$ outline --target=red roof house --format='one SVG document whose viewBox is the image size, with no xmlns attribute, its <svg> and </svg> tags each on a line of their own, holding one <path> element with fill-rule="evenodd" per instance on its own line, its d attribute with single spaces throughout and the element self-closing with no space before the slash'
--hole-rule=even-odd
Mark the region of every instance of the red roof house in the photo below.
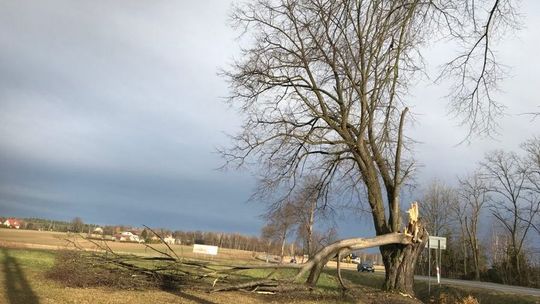
<svg viewBox="0 0 540 304">
<path fill-rule="evenodd" d="M 13 218 L 7 218 L 2 224 L 7 227 L 12 228 L 18 229 L 22 226 L 22 222 L 20 220 Z"/>
</svg>

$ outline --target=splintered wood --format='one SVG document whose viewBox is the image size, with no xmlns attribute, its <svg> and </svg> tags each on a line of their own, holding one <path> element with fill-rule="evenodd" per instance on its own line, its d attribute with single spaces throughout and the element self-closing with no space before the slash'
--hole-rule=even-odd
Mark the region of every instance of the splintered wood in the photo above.
<svg viewBox="0 0 540 304">
<path fill-rule="evenodd" d="M 417 242 L 418 233 L 419 229 L 418 224 L 418 219 L 419 215 L 418 204 L 417 202 L 413 202 L 407 212 L 409 216 L 409 221 L 408 225 L 405 230 L 405 233 L 413 236 L 413 241 Z"/>
</svg>

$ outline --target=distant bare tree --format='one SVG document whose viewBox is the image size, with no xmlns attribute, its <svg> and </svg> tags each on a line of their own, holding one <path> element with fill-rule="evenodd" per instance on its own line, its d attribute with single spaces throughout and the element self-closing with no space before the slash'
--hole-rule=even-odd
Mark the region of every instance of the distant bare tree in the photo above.
<svg viewBox="0 0 540 304">
<path fill-rule="evenodd" d="M 474 275 L 475 280 L 480 280 L 480 249 L 478 235 L 478 227 L 481 213 L 488 201 L 488 187 L 477 171 L 475 173 L 464 178 L 459 178 L 458 199 L 458 203 L 452 206 L 455 215 L 461 227 L 463 239 L 467 241 L 463 245 L 468 246 L 472 256 Z M 464 272 L 467 273 L 466 266 L 466 251 L 464 251 Z"/>
<path fill-rule="evenodd" d="M 285 251 L 285 247 L 287 238 L 291 233 L 296 222 L 295 221 L 293 210 L 291 204 L 285 204 L 277 208 L 271 210 L 263 216 L 265 217 L 267 223 L 262 229 L 262 237 L 265 239 L 277 241 L 280 245 L 280 253 L 281 261 L 282 263 Z"/>
<path fill-rule="evenodd" d="M 484 106 L 485 98 L 496 83 L 498 70 L 492 67 L 495 61 L 490 50 L 495 37 L 501 34 L 501 24 L 510 24 L 513 10 L 510 0 L 476 1 L 471 0 L 401 1 L 382 1 L 256 0 L 236 7 L 232 16 L 233 23 L 245 33 L 251 34 L 241 56 L 225 74 L 230 83 L 232 93 L 230 101 L 243 111 L 246 119 L 239 134 L 233 138 L 233 147 L 222 151 L 229 165 L 238 166 L 252 164 L 262 172 L 260 195 L 291 194 L 299 175 L 318 175 L 323 193 L 336 189 L 360 188 L 366 195 L 377 236 L 402 231 L 400 197 L 402 187 L 414 169 L 414 161 L 406 155 L 408 139 L 404 133 L 408 115 L 407 91 L 418 72 L 425 71 L 420 48 L 436 38 L 451 37 L 458 39 L 469 51 L 452 61 L 445 71 L 450 75 L 459 76 L 463 94 L 456 95 L 452 107 L 461 114 L 470 116 L 464 121 L 473 130 L 483 133 L 490 131 L 497 108 L 492 98 L 487 98 L 488 106 Z M 415 242 L 410 244 L 391 244 L 380 247 L 386 269 L 385 288 L 413 294 L 414 264 L 424 244 Z M 481 73 L 470 74 L 478 62 Z M 486 6 L 490 7 L 488 14 L 482 14 Z M 318 262 L 326 263 L 326 257 Z"/>
<path fill-rule="evenodd" d="M 84 223 L 81 217 L 75 217 L 71 222 L 71 231 L 79 233 L 83 232 L 84 227 Z"/>
<path fill-rule="evenodd" d="M 427 187 L 422 198 L 423 206 L 422 211 L 424 219 L 429 232 L 433 235 L 441 236 L 451 228 L 452 217 L 450 211 L 453 205 L 455 205 L 457 201 L 455 190 L 438 180 L 433 180 Z"/>
<path fill-rule="evenodd" d="M 540 202 L 534 200 L 530 193 L 527 189 L 527 185 L 529 173 L 528 168 L 523 167 L 521 158 L 516 154 L 512 152 L 506 152 L 498 150 L 486 154 L 485 159 L 480 165 L 483 176 L 490 185 L 489 192 L 492 193 L 490 209 L 492 214 L 502 225 L 509 236 L 510 242 L 509 254 L 513 268 L 517 276 L 517 279 L 521 280 L 522 269 L 522 256 L 524 243 L 529 231 L 533 227 L 532 221 L 540 210 Z"/>
<path fill-rule="evenodd" d="M 315 252 L 316 246 L 313 246 L 313 241 L 314 227 L 316 219 L 325 214 L 324 206 L 320 202 L 322 201 L 321 194 L 321 183 L 315 176 L 309 176 L 304 179 L 290 202 L 293 215 L 298 225 L 298 236 L 303 239 L 305 253 L 311 257 Z"/>
</svg>

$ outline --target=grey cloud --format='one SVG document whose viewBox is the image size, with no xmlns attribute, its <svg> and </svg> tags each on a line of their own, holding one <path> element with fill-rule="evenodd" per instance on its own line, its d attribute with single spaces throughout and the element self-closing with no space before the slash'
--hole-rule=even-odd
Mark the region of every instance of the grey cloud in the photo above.
<svg viewBox="0 0 540 304">
<path fill-rule="evenodd" d="M 229 142 L 223 132 L 233 133 L 238 129 L 240 117 L 220 101 L 227 93 L 226 82 L 216 75 L 218 67 L 225 67 L 239 51 L 235 34 L 225 25 L 230 1 L 173 2 L 162 0 L 116 1 L 23 0 L 19 1 L 0 0 L 0 214 L 49 217 L 67 219 L 77 216 L 99 223 L 147 224 L 182 229 L 223 230 L 256 234 L 260 230 L 262 205 L 245 203 L 255 183 L 246 173 L 215 171 L 223 162 L 214 152 L 214 148 Z M 420 143 L 415 146 L 413 154 L 423 166 L 419 174 L 419 182 L 435 177 L 452 179 L 455 175 L 470 170 L 485 151 L 495 148 L 517 149 L 518 143 L 539 130 L 539 120 L 533 122 L 516 114 L 537 109 L 538 61 L 534 59 L 540 42 L 538 33 L 538 1 L 526 1 L 524 6 L 527 28 L 517 34 L 522 38 L 503 44 L 501 53 L 512 70 L 498 98 L 508 105 L 510 114 L 501 121 L 501 136 L 496 140 L 479 140 L 470 145 L 455 146 L 465 133 L 446 116 L 444 95 L 448 92 L 426 80 L 418 83 L 410 99 L 417 121 L 414 126 L 408 125 L 409 135 Z M 367 228 L 348 215 L 341 230 L 344 236 L 354 236 Z M 449 48 L 432 48 L 426 57 L 429 63 L 440 64 L 444 56 L 449 54 Z"/>
</svg>

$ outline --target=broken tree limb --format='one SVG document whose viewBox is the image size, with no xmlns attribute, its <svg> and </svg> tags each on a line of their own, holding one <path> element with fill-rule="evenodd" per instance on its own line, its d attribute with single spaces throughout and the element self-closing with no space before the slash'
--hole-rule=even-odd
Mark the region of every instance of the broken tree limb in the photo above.
<svg viewBox="0 0 540 304">
<path fill-rule="evenodd" d="M 177 260 L 181 260 L 181 259 L 176 253 L 162 237 L 163 236 L 161 236 L 149 227 L 145 225 L 142 225 L 146 228 L 150 230 L 153 234 L 159 238 L 162 243 L 166 245 L 169 250 L 173 253 Z M 146 245 L 152 249 L 157 251 L 156 249 L 152 248 L 153 247 Z M 165 255 L 171 257 L 172 259 L 172 256 L 168 254 L 165 254 Z"/>
<path fill-rule="evenodd" d="M 394 232 L 370 238 L 354 238 L 338 241 L 322 249 L 306 263 L 295 277 L 294 281 L 298 280 L 309 272 L 308 278 L 305 283 L 311 286 L 315 286 L 324 267 L 330 259 L 337 255 L 340 251 L 345 250 L 352 251 L 367 248 L 375 247 L 392 244 L 409 245 L 416 243 L 422 242 L 422 237 L 425 231 L 422 226 L 419 220 L 419 211 L 417 202 L 413 202 L 410 209 L 406 212 L 409 214 L 409 222 L 404 233 Z M 422 231 L 422 236 L 419 235 Z"/>
<path fill-rule="evenodd" d="M 377 236 L 370 238 L 353 238 L 338 241 L 325 247 L 318 252 L 304 264 L 296 265 L 297 264 L 281 265 L 240 266 L 236 269 L 258 269 L 270 268 L 274 269 L 283 268 L 299 268 L 300 270 L 294 278 L 288 281 L 290 283 L 298 281 L 308 274 L 305 283 L 311 287 L 315 286 L 324 267 L 330 259 L 338 256 L 338 267 L 337 272 L 338 278 L 342 287 L 346 288 L 340 273 L 340 259 L 341 255 L 356 250 L 387 245 L 401 245 L 406 246 L 421 242 L 425 237 L 423 228 L 419 220 L 419 212 L 417 203 L 413 202 L 410 209 L 406 212 L 409 214 L 409 223 L 405 228 L 403 233 L 395 232 Z M 250 287 L 262 287 L 260 280 Z M 237 286 L 232 286 L 233 289 L 242 289 L 245 283 Z M 277 287 L 285 286 L 283 284 L 278 284 Z M 423 235 L 419 235 L 421 231 Z"/>
<path fill-rule="evenodd" d="M 322 249 L 316 254 L 306 263 L 295 277 L 294 281 L 298 280 L 307 273 L 310 272 L 306 283 L 312 286 L 316 284 L 323 268 L 330 259 L 337 255 L 338 251 L 345 249 L 351 251 L 380 246 L 388 244 L 411 244 L 412 242 L 413 236 L 405 233 L 391 233 L 369 238 L 354 238 L 338 241 Z"/>
<path fill-rule="evenodd" d="M 232 286 L 223 287 L 212 290 L 212 292 L 224 291 L 239 290 L 239 289 L 254 288 L 264 286 L 277 286 L 278 284 L 279 283 L 274 280 L 264 279 L 265 280 L 260 280 L 239 284 Z"/>
<path fill-rule="evenodd" d="M 348 288 L 345 284 L 342 277 L 341 272 L 340 264 L 343 250 L 339 250 L 341 251 L 338 251 L 337 262 L 337 274 L 338 280 L 341 286 L 343 291 L 347 290 Z"/>
</svg>

